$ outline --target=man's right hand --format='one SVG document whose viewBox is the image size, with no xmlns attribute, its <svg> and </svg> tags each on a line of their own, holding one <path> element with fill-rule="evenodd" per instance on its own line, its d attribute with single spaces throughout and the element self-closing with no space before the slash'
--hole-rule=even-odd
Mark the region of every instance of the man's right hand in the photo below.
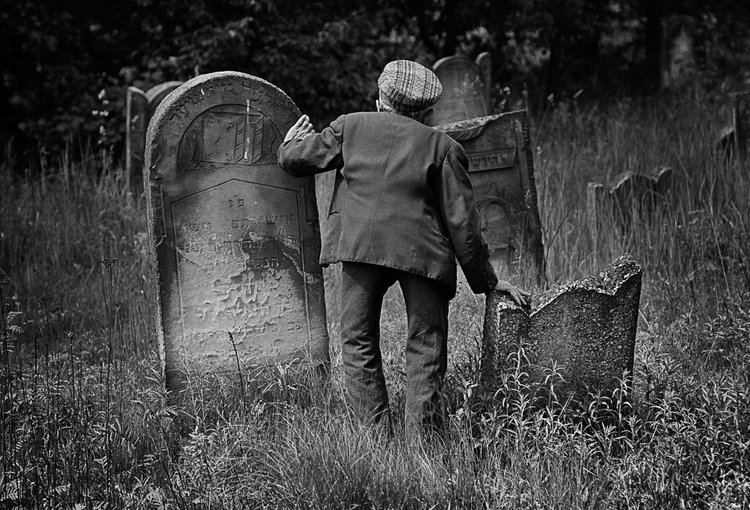
<svg viewBox="0 0 750 510">
<path fill-rule="evenodd" d="M 525 306 L 528 304 L 527 300 L 532 295 L 528 292 L 519 288 L 504 280 L 499 280 L 494 290 L 502 292 L 508 293 L 516 303 L 521 306 Z"/>
<path fill-rule="evenodd" d="M 309 117 L 306 115 L 302 115 L 297 121 L 289 130 L 286 135 L 284 139 L 285 142 L 296 138 L 304 138 L 308 136 L 314 132 L 312 125 L 309 120 Z"/>
</svg>

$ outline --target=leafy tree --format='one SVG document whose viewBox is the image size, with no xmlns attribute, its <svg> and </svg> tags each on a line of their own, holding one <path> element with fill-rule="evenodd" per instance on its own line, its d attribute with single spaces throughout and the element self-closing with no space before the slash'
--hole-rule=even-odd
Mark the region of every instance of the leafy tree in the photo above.
<svg viewBox="0 0 750 510">
<path fill-rule="evenodd" d="M 550 96 L 567 97 L 582 89 L 588 99 L 611 93 L 654 91 L 658 78 L 662 19 L 672 14 L 690 14 L 697 19 L 696 40 L 697 54 L 705 85 L 720 84 L 725 76 L 747 73 L 750 50 L 750 4 L 728 0 L 609 0 L 601 3 L 595 0 L 343 0 L 122 0 L 102 6 L 99 0 L 0 0 L 0 142 L 13 138 L 17 147 L 26 148 L 26 157 L 57 154 L 67 143 L 93 141 L 116 157 L 122 146 L 124 91 L 130 84 L 145 89 L 167 80 L 186 80 L 198 74 L 231 69 L 260 76 L 281 87 L 318 124 L 326 123 L 342 112 L 372 108 L 376 93 L 376 79 L 384 64 L 395 58 L 411 58 L 427 65 L 444 56 L 462 52 L 473 57 L 483 50 L 492 52 L 495 84 L 519 90 L 526 85 L 537 100 Z"/>
</svg>

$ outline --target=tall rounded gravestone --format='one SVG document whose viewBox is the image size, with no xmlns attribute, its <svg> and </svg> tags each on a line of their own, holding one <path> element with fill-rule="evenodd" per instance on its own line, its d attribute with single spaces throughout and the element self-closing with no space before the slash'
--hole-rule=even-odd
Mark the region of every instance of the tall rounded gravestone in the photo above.
<svg viewBox="0 0 750 510">
<path fill-rule="evenodd" d="M 329 359 L 322 274 L 319 264 L 320 239 L 313 179 L 293 179 L 278 167 L 276 153 L 285 134 L 301 114 L 288 95 L 267 81 L 243 73 L 223 72 L 203 75 L 186 82 L 159 105 L 148 127 L 144 172 L 149 228 L 158 270 L 157 332 L 169 389 L 178 389 L 188 367 L 231 372 L 243 366 L 289 360 L 326 364 Z"/>
</svg>

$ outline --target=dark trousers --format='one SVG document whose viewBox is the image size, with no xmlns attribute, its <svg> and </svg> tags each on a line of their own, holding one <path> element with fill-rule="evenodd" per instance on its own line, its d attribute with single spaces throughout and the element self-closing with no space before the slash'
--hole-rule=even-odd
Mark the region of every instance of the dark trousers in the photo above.
<svg viewBox="0 0 750 510">
<path fill-rule="evenodd" d="M 342 354 L 346 389 L 350 405 L 358 416 L 366 423 L 384 422 L 390 428 L 389 401 L 383 372 L 380 345 L 380 317 L 384 294 L 395 282 L 399 282 L 405 300 L 408 322 L 408 337 L 406 343 L 406 384 L 405 421 L 406 435 L 410 438 L 421 437 L 425 431 L 435 431 L 442 435 L 446 414 L 442 393 L 443 382 L 447 365 L 447 338 L 449 297 L 444 287 L 436 281 L 403 271 L 370 264 L 343 262 L 341 293 L 341 332 L 343 343 Z"/>
</svg>

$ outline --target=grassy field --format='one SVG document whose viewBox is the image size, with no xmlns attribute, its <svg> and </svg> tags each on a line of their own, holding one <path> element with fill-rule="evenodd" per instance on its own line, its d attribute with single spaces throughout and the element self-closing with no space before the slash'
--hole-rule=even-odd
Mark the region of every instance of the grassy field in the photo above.
<svg viewBox="0 0 750 510">
<path fill-rule="evenodd" d="M 245 367 L 242 380 L 220 379 L 206 373 L 191 373 L 181 408 L 167 404 L 150 310 L 154 301 L 143 196 L 126 188 L 123 172 L 100 155 L 73 166 L 63 154 L 58 164 L 39 175 L 11 176 L 9 160 L 0 168 L 0 299 L 2 303 L 0 379 L 2 390 L 0 508 L 418 508 L 749 508 L 750 499 L 750 169 L 716 154 L 713 141 L 730 115 L 702 96 L 645 104 L 625 100 L 606 108 L 559 104 L 535 119 L 532 134 L 548 274 L 554 284 L 596 272 L 621 253 L 631 252 L 644 269 L 633 384 L 609 397 L 591 395 L 574 403 L 552 399 L 545 407 L 533 406 L 524 372 L 510 369 L 499 392 L 490 392 L 479 383 L 478 358 L 484 300 L 462 285 L 451 309 L 450 364 L 447 384 L 450 407 L 450 440 L 446 448 L 416 449 L 404 443 L 402 433 L 385 443 L 353 423 L 343 404 L 337 329 L 338 311 L 335 269 L 326 272 L 333 364 L 328 384 L 292 366 Z M 585 214 L 586 182 L 607 180 L 625 170 L 647 171 L 662 165 L 672 166 L 676 175 L 668 201 L 653 218 L 636 219 L 628 231 L 621 231 L 605 213 L 592 230 Z M 403 352 L 405 317 L 399 292 L 388 293 L 383 318 L 384 356 L 397 426 L 403 418 Z M 506 275 L 512 280 L 537 291 L 524 275 Z"/>
</svg>

